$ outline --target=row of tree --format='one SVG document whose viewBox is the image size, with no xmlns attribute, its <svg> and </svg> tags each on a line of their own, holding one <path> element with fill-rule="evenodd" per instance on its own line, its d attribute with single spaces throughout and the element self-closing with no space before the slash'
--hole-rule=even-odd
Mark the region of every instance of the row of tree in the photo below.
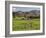
<svg viewBox="0 0 46 38">
<path fill-rule="evenodd" d="M 13 13 L 13 17 L 17 17 L 16 16 L 20 17 L 31 18 L 39 18 L 40 16 L 40 10 L 31 10 L 33 11 L 25 12 L 20 11 L 14 12 Z"/>
</svg>

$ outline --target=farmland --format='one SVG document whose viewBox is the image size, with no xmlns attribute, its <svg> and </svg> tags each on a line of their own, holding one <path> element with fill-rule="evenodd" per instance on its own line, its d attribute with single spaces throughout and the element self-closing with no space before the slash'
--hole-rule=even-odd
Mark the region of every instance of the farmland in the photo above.
<svg viewBox="0 0 46 38">
<path fill-rule="evenodd" d="M 12 27 L 13 29 L 11 30 L 16 31 L 21 31 L 32 30 L 39 30 L 40 28 L 40 19 L 38 18 L 36 18 L 28 20 L 19 20 L 17 19 L 21 17 L 16 17 L 12 19 Z"/>
</svg>

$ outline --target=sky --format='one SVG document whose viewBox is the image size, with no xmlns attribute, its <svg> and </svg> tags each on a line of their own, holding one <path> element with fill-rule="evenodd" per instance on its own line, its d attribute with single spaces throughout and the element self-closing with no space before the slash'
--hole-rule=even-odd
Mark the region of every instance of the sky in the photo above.
<svg viewBox="0 0 46 38">
<path fill-rule="evenodd" d="M 13 12 L 18 11 L 27 12 L 33 10 L 40 10 L 40 8 L 30 7 L 13 7 L 12 10 Z"/>
</svg>

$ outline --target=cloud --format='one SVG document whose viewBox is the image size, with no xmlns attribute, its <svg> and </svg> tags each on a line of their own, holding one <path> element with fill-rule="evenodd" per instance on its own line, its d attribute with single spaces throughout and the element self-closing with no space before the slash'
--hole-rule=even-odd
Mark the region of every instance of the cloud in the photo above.
<svg viewBox="0 0 46 38">
<path fill-rule="evenodd" d="M 40 8 L 30 7 L 14 7 L 13 6 L 12 11 L 25 11 L 23 12 L 27 11 L 36 10 L 40 10 Z"/>
</svg>

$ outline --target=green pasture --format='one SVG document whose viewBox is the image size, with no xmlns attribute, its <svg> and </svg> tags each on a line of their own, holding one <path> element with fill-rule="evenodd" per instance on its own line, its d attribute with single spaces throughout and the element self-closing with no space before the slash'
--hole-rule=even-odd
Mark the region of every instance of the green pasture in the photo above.
<svg viewBox="0 0 46 38">
<path fill-rule="evenodd" d="M 40 19 L 39 18 L 35 19 L 37 18 L 29 20 L 18 20 L 18 17 L 14 18 L 12 20 L 12 30 L 15 31 L 21 31 L 32 30 L 39 30 L 40 28 Z M 19 16 L 19 18 L 20 18 L 20 17 Z M 22 18 L 22 17 L 21 16 L 21 18 Z M 23 18 L 24 18 L 24 17 L 23 16 Z"/>
</svg>

